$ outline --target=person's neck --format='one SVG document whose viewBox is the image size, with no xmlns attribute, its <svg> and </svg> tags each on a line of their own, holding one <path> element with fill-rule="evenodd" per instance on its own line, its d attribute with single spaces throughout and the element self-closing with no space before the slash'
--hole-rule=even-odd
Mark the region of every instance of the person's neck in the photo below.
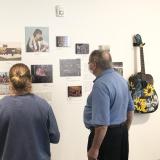
<svg viewBox="0 0 160 160">
<path fill-rule="evenodd" d="M 100 74 L 101 76 L 101 73 L 104 71 L 100 69 L 96 69 L 95 73 L 94 74 L 97 78 Z"/>
<path fill-rule="evenodd" d="M 29 94 L 29 92 L 23 91 L 13 91 L 9 94 L 12 96 L 17 96 Z"/>
</svg>

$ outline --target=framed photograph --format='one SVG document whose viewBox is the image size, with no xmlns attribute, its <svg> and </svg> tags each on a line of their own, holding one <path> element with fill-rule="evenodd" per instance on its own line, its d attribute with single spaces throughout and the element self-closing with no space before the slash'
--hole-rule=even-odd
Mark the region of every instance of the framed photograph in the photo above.
<svg viewBox="0 0 160 160">
<path fill-rule="evenodd" d="M 99 50 L 103 50 L 104 51 L 110 52 L 110 46 L 108 45 L 100 45 L 98 46 Z"/>
<path fill-rule="evenodd" d="M 69 47 L 69 40 L 68 36 L 56 36 L 56 47 Z"/>
<path fill-rule="evenodd" d="M 82 95 L 82 86 L 68 86 L 68 97 L 81 97 Z"/>
<path fill-rule="evenodd" d="M 89 44 L 81 43 L 76 43 L 75 46 L 75 50 L 76 54 L 89 54 Z"/>
<path fill-rule="evenodd" d="M 112 62 L 113 69 L 123 76 L 123 62 Z"/>
<path fill-rule="evenodd" d="M 52 73 L 52 65 L 31 65 L 32 82 L 33 83 L 51 83 L 53 82 Z"/>
<path fill-rule="evenodd" d="M 0 43 L 0 61 L 17 61 L 21 60 L 21 48 L 20 43 L 14 42 L 7 43 L 7 42 L 5 43 Z"/>
<path fill-rule="evenodd" d="M 49 52 L 49 31 L 48 27 L 25 27 L 25 40 L 26 52 Z"/>
<path fill-rule="evenodd" d="M 9 82 L 9 77 L 8 72 L 0 72 L 0 95 L 8 95 L 9 93 L 9 88 L 8 84 Z"/>
<path fill-rule="evenodd" d="M 81 64 L 80 59 L 61 59 L 60 62 L 60 75 L 61 77 L 72 76 L 81 76 L 81 67 L 80 69 Z"/>
</svg>

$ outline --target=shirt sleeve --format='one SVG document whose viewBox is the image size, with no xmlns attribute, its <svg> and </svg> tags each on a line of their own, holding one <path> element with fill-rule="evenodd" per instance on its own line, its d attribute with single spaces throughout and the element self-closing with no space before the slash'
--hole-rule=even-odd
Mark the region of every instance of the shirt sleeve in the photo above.
<svg viewBox="0 0 160 160">
<path fill-rule="evenodd" d="M 93 126 L 102 125 L 109 125 L 110 123 L 110 103 L 109 92 L 107 88 L 104 87 L 106 86 L 99 86 L 95 85 L 97 86 L 93 86 L 92 95 L 92 124 Z"/>
<path fill-rule="evenodd" d="M 131 94 L 130 90 L 129 92 L 129 96 L 128 109 L 127 111 L 130 112 L 128 111 L 133 111 L 134 109 L 134 104 Z"/>
<path fill-rule="evenodd" d="M 58 127 L 57 122 L 52 109 L 53 108 L 49 107 L 48 120 L 47 124 L 48 122 L 48 129 L 50 141 L 52 143 L 58 143 L 60 138 L 60 133 Z"/>
</svg>

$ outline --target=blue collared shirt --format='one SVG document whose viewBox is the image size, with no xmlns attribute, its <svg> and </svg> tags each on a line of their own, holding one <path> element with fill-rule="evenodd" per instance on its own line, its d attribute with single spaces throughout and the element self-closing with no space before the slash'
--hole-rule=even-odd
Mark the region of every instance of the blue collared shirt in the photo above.
<svg viewBox="0 0 160 160">
<path fill-rule="evenodd" d="M 99 76 L 94 80 L 94 84 L 91 92 L 89 96 L 88 95 L 87 103 L 84 110 L 84 122 L 86 127 L 89 128 L 94 127 L 100 125 L 107 125 L 119 124 L 127 120 L 127 112 L 130 111 L 134 110 L 134 106 L 133 102 L 128 86 L 127 82 L 122 76 L 112 69 L 107 69 Z"/>
</svg>

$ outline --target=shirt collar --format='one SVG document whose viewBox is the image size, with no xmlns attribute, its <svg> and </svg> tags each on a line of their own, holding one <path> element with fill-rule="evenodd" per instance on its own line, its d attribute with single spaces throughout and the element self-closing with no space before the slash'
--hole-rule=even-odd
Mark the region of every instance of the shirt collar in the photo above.
<svg viewBox="0 0 160 160">
<path fill-rule="evenodd" d="M 111 69 L 107 69 L 103 71 L 100 75 L 98 75 L 94 81 L 93 82 L 93 83 L 99 78 L 106 74 L 113 72 L 114 70 L 112 67 Z"/>
</svg>

